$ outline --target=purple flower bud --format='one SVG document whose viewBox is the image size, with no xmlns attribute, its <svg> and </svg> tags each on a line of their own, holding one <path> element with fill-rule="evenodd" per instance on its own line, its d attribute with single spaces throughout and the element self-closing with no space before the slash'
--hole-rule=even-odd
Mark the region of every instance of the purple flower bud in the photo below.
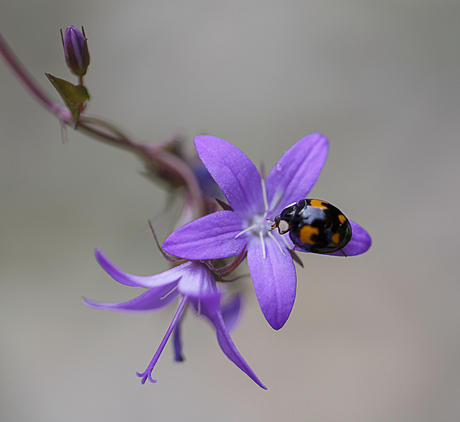
<svg viewBox="0 0 460 422">
<path fill-rule="evenodd" d="M 71 72 L 80 77 L 84 76 L 86 74 L 90 61 L 89 53 L 87 43 L 87 38 L 85 37 L 83 27 L 82 28 L 83 33 L 73 26 L 66 28 L 64 35 L 62 35 L 62 29 L 61 34 L 65 55 L 66 62 Z"/>
</svg>

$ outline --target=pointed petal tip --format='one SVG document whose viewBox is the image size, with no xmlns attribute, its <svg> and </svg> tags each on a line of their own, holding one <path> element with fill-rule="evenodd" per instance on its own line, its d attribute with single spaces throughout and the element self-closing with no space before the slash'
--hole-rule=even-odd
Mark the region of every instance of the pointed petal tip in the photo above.
<svg viewBox="0 0 460 422">
<path fill-rule="evenodd" d="M 295 266 L 291 257 L 289 254 L 281 254 L 277 244 L 273 241 L 267 241 L 266 246 L 266 257 L 263 258 L 260 246 L 255 243 L 251 244 L 248 250 L 248 264 L 256 295 L 261 309 L 267 321 L 273 329 L 278 330 L 284 326 L 290 315 L 295 302 L 296 288 L 296 273 Z"/>
<path fill-rule="evenodd" d="M 268 175 L 266 182 L 268 200 L 270 204 L 274 204 L 273 214 L 276 215 L 289 203 L 296 202 L 306 197 L 316 182 L 325 163 L 328 153 L 328 139 L 323 135 L 319 133 L 313 133 L 302 138 L 289 148 L 278 161 Z"/>
<path fill-rule="evenodd" d="M 95 248 L 94 253 L 96 259 L 100 266 L 104 267 L 104 263 L 110 263 L 110 261 L 104 253 L 103 253 L 101 248 Z"/>
<path fill-rule="evenodd" d="M 82 302 L 84 305 L 94 309 L 106 309 L 106 307 L 102 306 L 105 304 L 95 301 L 93 301 L 84 297 L 81 298 Z"/>
<path fill-rule="evenodd" d="M 296 143 L 296 147 L 300 147 L 302 143 L 312 143 L 313 145 L 320 146 L 327 148 L 329 147 L 329 139 L 323 134 L 319 132 L 314 132 L 303 137 Z M 319 145 L 320 142 L 323 145 Z"/>
<path fill-rule="evenodd" d="M 372 239 L 368 232 L 362 227 L 353 221 L 349 220 L 352 226 L 352 237 L 349 243 L 339 251 L 330 253 L 320 253 L 320 255 L 332 256 L 343 257 L 341 258 L 360 255 L 365 253 L 369 250 L 372 245 Z M 298 248 L 295 252 L 311 253 L 315 253 Z"/>
<path fill-rule="evenodd" d="M 260 387 L 265 390 L 269 390 L 268 389 L 257 377 L 257 380 L 253 379 L 254 382 Z"/>
<path fill-rule="evenodd" d="M 228 203 L 236 213 L 245 219 L 250 219 L 254 213 L 261 213 L 264 208 L 263 196 L 260 176 L 256 167 L 243 151 L 237 147 L 225 140 L 212 136 L 200 136 L 195 138 L 195 146 L 199 157 L 219 187 L 226 198 Z"/>
<path fill-rule="evenodd" d="M 194 142 L 195 146 L 200 145 L 207 142 L 212 142 L 221 141 L 228 142 L 223 139 L 212 135 L 199 135 L 194 138 Z"/>
<path fill-rule="evenodd" d="M 94 250 L 95 257 L 98 259 L 98 257 L 100 257 L 104 258 L 107 256 L 103 253 L 102 248 L 96 247 Z"/>
<path fill-rule="evenodd" d="M 289 318 L 290 314 L 284 319 L 282 320 L 276 320 L 272 319 L 269 317 L 265 316 L 267 321 L 272 328 L 277 331 L 284 327 L 284 326 Z"/>
<path fill-rule="evenodd" d="M 352 229 L 352 238 L 349 243 L 345 246 L 344 251 L 347 256 L 353 256 L 363 254 L 369 250 L 372 244 L 372 239 L 369 233 L 364 228 L 353 221 L 351 221 Z"/>
</svg>

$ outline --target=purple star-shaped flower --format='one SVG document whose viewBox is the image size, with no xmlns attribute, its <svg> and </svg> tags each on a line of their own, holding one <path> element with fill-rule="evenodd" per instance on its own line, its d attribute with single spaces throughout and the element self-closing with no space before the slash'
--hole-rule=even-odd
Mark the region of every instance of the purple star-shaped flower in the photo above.
<svg viewBox="0 0 460 422">
<path fill-rule="evenodd" d="M 256 167 L 244 153 L 227 141 L 211 136 L 199 136 L 195 138 L 195 146 L 200 158 L 224 194 L 233 211 L 226 210 L 213 213 L 190 223 L 178 229 L 167 238 L 163 245 L 164 251 L 182 258 L 197 260 L 210 260 L 238 255 L 246 245 L 248 263 L 256 294 L 263 313 L 270 325 L 275 329 L 280 329 L 288 319 L 294 303 L 296 291 L 296 272 L 292 257 L 288 250 L 292 248 L 292 242 L 274 231 L 270 230 L 273 217 L 279 214 L 288 205 L 305 198 L 314 185 L 324 165 L 328 151 L 328 139 L 317 133 L 304 137 L 291 147 L 280 159 L 269 174 L 266 180 L 261 177 Z M 371 244 L 371 238 L 364 228 L 351 221 L 352 231 L 352 240 L 342 249 L 347 256 L 360 254 L 368 250 Z M 342 252 L 338 251 L 330 255 L 343 256 Z"/>
<path fill-rule="evenodd" d="M 113 278 L 120 283 L 128 286 L 143 287 L 149 289 L 139 296 L 127 302 L 115 303 L 104 303 L 83 299 L 84 304 L 93 308 L 124 312 L 133 312 L 137 313 L 157 310 L 170 304 L 178 295 L 182 295 L 182 299 L 174 317 L 159 347 L 145 371 L 137 374 L 142 380 L 143 385 L 147 379 L 152 383 L 156 383 L 151 374 L 169 338 L 173 332 L 175 357 L 175 361 L 182 361 L 180 330 L 181 316 L 187 304 L 192 304 L 199 314 L 207 318 L 215 328 L 218 342 L 222 350 L 228 358 L 261 387 L 266 389 L 237 350 L 228 332 L 235 325 L 240 308 L 240 300 L 239 295 L 222 307 L 220 303 L 221 295 L 218 291 L 212 272 L 203 264 L 190 261 L 159 274 L 145 277 L 128 274 L 123 272 L 110 261 L 99 249 L 95 251 L 96 258 L 104 270 Z"/>
</svg>

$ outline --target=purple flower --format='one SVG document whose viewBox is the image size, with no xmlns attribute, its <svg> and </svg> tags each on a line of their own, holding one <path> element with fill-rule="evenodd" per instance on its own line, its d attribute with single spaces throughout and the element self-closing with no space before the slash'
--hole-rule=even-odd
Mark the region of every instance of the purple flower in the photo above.
<svg viewBox="0 0 460 422">
<path fill-rule="evenodd" d="M 297 142 L 279 160 L 265 180 L 260 175 L 255 166 L 245 154 L 233 145 L 219 138 L 210 136 L 199 136 L 195 138 L 195 145 L 200 158 L 224 194 L 233 211 L 226 210 L 207 215 L 180 228 L 170 235 L 163 245 L 164 251 L 182 258 L 197 260 L 210 260 L 238 255 L 246 245 L 248 263 L 256 294 L 264 316 L 274 329 L 280 329 L 288 319 L 294 303 L 296 290 L 296 271 L 290 251 L 293 243 L 285 236 L 280 236 L 276 231 L 270 231 L 272 219 L 288 205 L 305 198 L 315 184 L 325 162 L 328 151 L 328 141 L 322 134 L 310 134 Z M 371 239 L 366 230 L 352 221 L 352 239 L 343 249 L 347 256 L 360 254 L 368 250 L 371 244 Z M 340 251 L 330 255 L 343 256 Z"/>
<path fill-rule="evenodd" d="M 102 303 L 83 299 L 84 304 L 93 308 L 124 312 L 131 312 L 138 313 L 152 311 L 162 308 L 170 304 L 177 296 L 181 295 L 182 299 L 174 317 L 159 347 L 145 371 L 137 374 L 142 380 L 143 385 L 147 379 L 152 383 L 156 383 L 151 374 L 169 338 L 173 333 L 175 361 L 182 361 L 182 346 L 180 338 L 181 321 L 183 317 L 183 312 L 188 304 L 192 304 L 200 316 L 206 317 L 215 328 L 218 342 L 225 355 L 262 388 L 266 389 L 239 353 L 231 339 L 228 331 L 236 324 L 241 302 L 238 295 L 226 305 L 221 308 L 220 300 L 221 296 L 217 289 L 213 274 L 205 265 L 190 261 L 159 274 L 145 277 L 128 274 L 123 272 L 110 261 L 99 249 L 95 251 L 96 258 L 104 270 L 113 278 L 120 283 L 128 286 L 143 287 L 149 289 L 139 296 L 127 302 L 115 303 Z"/>
<path fill-rule="evenodd" d="M 87 40 L 83 31 L 83 33 L 73 26 L 71 26 L 66 28 L 64 35 L 62 39 L 65 55 L 67 65 L 74 74 L 81 77 L 85 75 L 90 62 L 89 52 L 87 44 Z M 61 37 L 62 35 L 62 29 L 61 31 Z"/>
</svg>

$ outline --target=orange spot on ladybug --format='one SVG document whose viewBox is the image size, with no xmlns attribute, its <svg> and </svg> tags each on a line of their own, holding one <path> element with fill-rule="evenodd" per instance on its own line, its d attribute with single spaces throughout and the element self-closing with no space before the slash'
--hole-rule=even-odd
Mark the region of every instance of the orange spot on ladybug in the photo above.
<svg viewBox="0 0 460 422">
<path fill-rule="evenodd" d="M 338 233 L 334 233 L 336 234 L 332 235 L 332 241 L 334 244 L 338 244 L 340 240 L 340 234 Z"/>
<path fill-rule="evenodd" d="M 300 238 L 301 242 L 312 245 L 316 244 L 315 243 L 315 241 L 311 238 L 313 234 L 314 235 L 318 235 L 319 231 L 317 227 L 313 227 L 309 225 L 304 225 L 300 230 Z"/>
<path fill-rule="evenodd" d="M 310 205 L 316 208 L 319 208 L 324 210 L 328 208 L 328 204 L 323 201 L 319 200 L 311 200 L 310 203 Z"/>
<path fill-rule="evenodd" d="M 338 218 L 341 224 L 343 224 L 347 221 L 346 217 L 342 214 L 338 215 Z"/>
</svg>

